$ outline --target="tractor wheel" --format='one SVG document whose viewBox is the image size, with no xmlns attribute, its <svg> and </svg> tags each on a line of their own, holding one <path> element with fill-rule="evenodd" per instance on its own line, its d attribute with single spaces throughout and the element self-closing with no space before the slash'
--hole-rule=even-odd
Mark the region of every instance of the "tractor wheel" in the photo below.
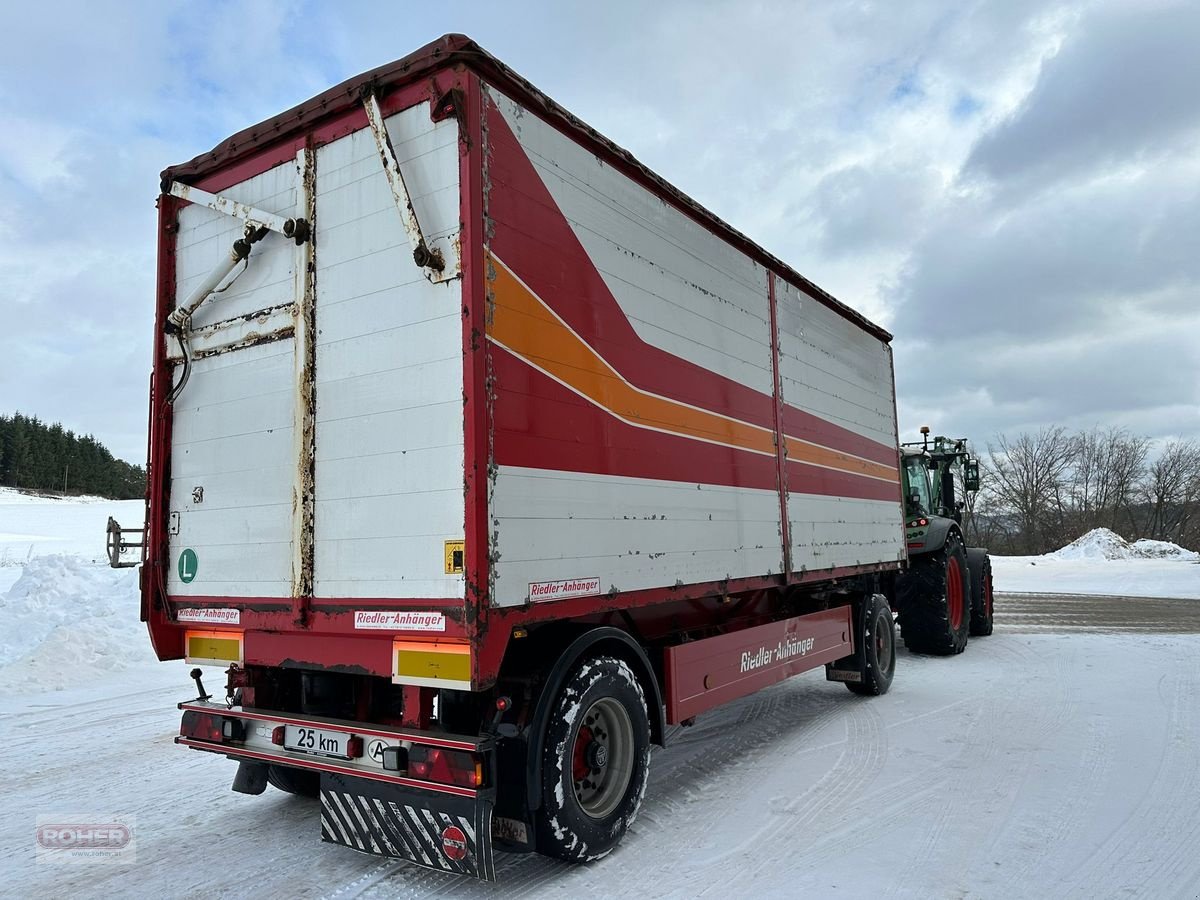
<svg viewBox="0 0 1200 900">
<path fill-rule="evenodd" d="M 586 660 L 564 684 L 547 728 L 543 766 L 543 804 L 536 814 L 537 852 L 569 861 L 586 862 L 604 857 L 616 847 L 639 811 L 647 783 L 650 753 L 650 734 L 646 700 L 639 681 L 626 661 L 603 655 Z"/>
<path fill-rule="evenodd" d="M 963 652 L 967 643 L 971 617 L 971 582 L 966 553 L 960 536 L 952 532 L 940 551 L 919 556 L 911 560 L 910 569 L 897 582 L 897 593 L 901 632 L 905 645 L 911 652 L 936 655 L 951 655 Z"/>
<path fill-rule="evenodd" d="M 860 644 L 862 681 L 858 682 L 846 682 L 846 687 L 855 694 L 870 696 L 882 695 L 888 691 L 892 682 L 895 668 L 895 636 L 892 612 L 885 597 L 879 593 L 864 600 L 861 617 L 856 617 L 856 622 L 860 627 L 858 637 Z"/>
<path fill-rule="evenodd" d="M 318 797 L 320 784 L 320 774 L 316 771 L 289 766 L 277 765 L 268 765 L 267 778 L 268 782 L 279 790 L 295 795 L 313 798 Z"/>
<path fill-rule="evenodd" d="M 970 548 L 966 551 L 971 577 L 971 609 L 970 636 L 986 636 L 993 634 L 993 590 L 990 558 L 986 550 L 979 548 Z"/>
</svg>

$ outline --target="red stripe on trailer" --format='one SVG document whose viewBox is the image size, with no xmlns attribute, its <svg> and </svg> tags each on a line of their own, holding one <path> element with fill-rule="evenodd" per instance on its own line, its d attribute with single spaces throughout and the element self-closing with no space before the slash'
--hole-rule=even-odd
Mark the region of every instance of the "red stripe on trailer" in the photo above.
<svg viewBox="0 0 1200 900">
<path fill-rule="evenodd" d="M 673 724 L 790 677 L 849 655 L 853 652 L 851 610 L 848 605 L 667 648 L 664 652 L 666 683 L 667 722 Z"/>
<path fill-rule="evenodd" d="M 900 502 L 900 486 L 898 482 L 888 482 L 876 479 L 862 477 L 835 470 L 788 460 L 786 464 L 787 484 L 790 495 L 809 494 L 891 502 Z"/>
<path fill-rule="evenodd" d="M 776 462 L 772 457 L 627 424 L 499 347 L 493 346 L 491 355 L 499 398 L 494 407 L 495 461 L 501 465 L 712 484 L 767 490 L 777 489 Z"/>
<path fill-rule="evenodd" d="M 502 348 L 492 346 L 492 369 L 501 399 L 493 409 L 495 463 L 502 465 L 558 471 L 645 478 L 773 491 L 779 490 L 778 458 L 629 424 L 603 410 Z M 897 500 L 900 494 L 897 484 L 788 460 L 788 483 L 794 492 L 867 499 Z"/>
</svg>

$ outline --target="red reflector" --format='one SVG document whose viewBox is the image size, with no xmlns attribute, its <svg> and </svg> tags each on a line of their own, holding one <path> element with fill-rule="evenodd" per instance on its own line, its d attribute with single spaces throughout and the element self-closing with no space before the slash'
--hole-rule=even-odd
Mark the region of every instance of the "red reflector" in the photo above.
<svg viewBox="0 0 1200 900">
<path fill-rule="evenodd" d="M 359 758 L 363 756 L 364 745 L 363 738 L 358 736 L 352 736 L 347 740 L 346 749 L 347 756 L 351 758 Z"/>
<path fill-rule="evenodd" d="M 188 710 L 183 713 L 180 729 L 180 735 L 190 739 L 220 743 L 224 741 L 223 724 L 223 718 L 215 715 Z"/>
<path fill-rule="evenodd" d="M 477 754 L 466 751 L 460 751 L 414 745 L 409 751 L 408 775 L 434 782 L 475 788 L 483 783 L 482 764 Z"/>
<path fill-rule="evenodd" d="M 920 549 L 925 546 L 924 542 L 910 542 L 906 544 L 908 549 Z"/>
<path fill-rule="evenodd" d="M 273 744 L 282 746 L 285 741 L 285 726 L 279 725 L 272 729 L 271 738 Z"/>
</svg>

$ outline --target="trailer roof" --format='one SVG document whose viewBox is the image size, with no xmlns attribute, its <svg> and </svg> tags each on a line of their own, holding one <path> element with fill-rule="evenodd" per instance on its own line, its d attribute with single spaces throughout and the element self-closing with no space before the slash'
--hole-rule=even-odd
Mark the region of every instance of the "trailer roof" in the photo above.
<svg viewBox="0 0 1200 900">
<path fill-rule="evenodd" d="M 460 63 L 476 71 L 488 82 L 520 102 L 665 199 L 781 277 L 881 340 L 890 341 L 893 335 L 858 312 L 832 296 L 637 160 L 633 155 L 586 124 L 464 34 L 446 34 L 403 58 L 360 74 L 276 116 L 237 133 L 188 162 L 165 169 L 162 173 L 163 186 L 174 180 L 187 183 L 265 147 L 289 138 L 304 128 L 360 103 L 367 85 L 381 89 L 414 82 L 430 72 Z"/>
</svg>

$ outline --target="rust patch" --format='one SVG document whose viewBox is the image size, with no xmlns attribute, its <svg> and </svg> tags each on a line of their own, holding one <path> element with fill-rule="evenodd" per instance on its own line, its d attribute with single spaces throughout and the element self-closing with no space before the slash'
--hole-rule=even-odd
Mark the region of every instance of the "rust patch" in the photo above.
<svg viewBox="0 0 1200 900">
<path fill-rule="evenodd" d="M 301 152 L 302 170 L 302 195 L 305 200 L 305 216 L 311 227 L 310 238 L 302 247 L 301 275 L 303 288 L 296 317 L 297 333 L 302 337 L 297 340 L 297 393 L 296 402 L 297 466 L 293 498 L 296 559 L 292 585 L 296 624 L 303 625 L 307 622 L 309 601 L 314 592 L 315 516 L 315 349 L 316 323 L 315 301 L 316 289 L 316 207 L 315 152 L 310 139 L 306 148 Z"/>
<path fill-rule="evenodd" d="M 252 332 L 240 340 L 201 350 L 196 350 L 191 353 L 191 359 L 195 361 L 270 343 L 292 338 L 295 333 L 294 327 L 289 325 L 272 332 L 261 334 Z M 168 361 L 172 365 L 178 365 L 183 361 L 177 357 Z"/>
</svg>

